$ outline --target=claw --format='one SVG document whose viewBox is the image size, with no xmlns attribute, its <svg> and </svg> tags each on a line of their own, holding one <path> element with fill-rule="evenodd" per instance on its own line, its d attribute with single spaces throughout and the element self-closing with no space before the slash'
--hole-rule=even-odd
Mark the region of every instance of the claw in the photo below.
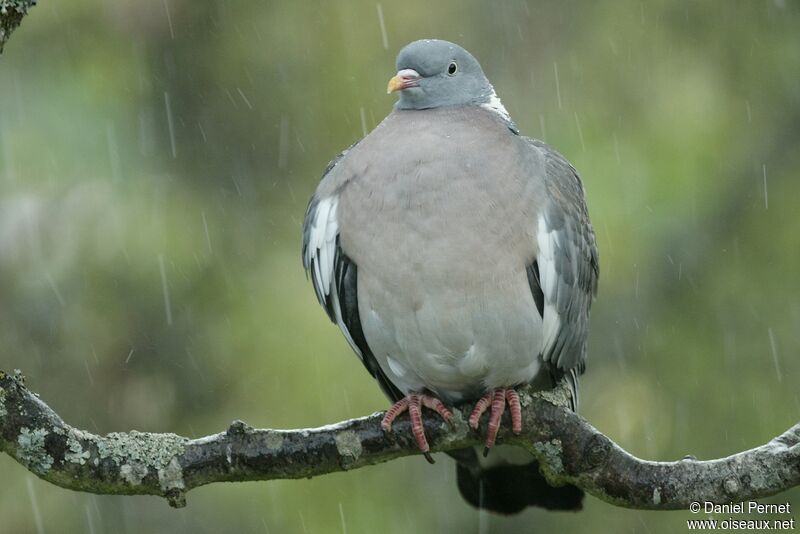
<svg viewBox="0 0 800 534">
<path fill-rule="evenodd" d="M 485 394 L 477 401 L 474 409 L 469 418 L 469 424 L 474 429 L 479 428 L 480 417 L 491 407 L 484 452 L 484 456 L 488 455 L 489 451 L 495 444 L 497 435 L 500 427 L 500 422 L 507 403 L 511 412 L 512 430 L 516 435 L 522 432 L 521 406 L 519 396 L 514 389 L 499 388 Z"/>
<path fill-rule="evenodd" d="M 455 424 L 453 420 L 453 416 L 449 409 L 438 398 L 426 395 L 420 395 L 422 404 L 426 407 L 435 411 L 448 423 L 451 428 L 455 428 Z"/>
<path fill-rule="evenodd" d="M 506 391 L 506 400 L 510 410 L 512 422 L 512 432 L 518 436 L 522 431 L 521 403 L 517 392 L 511 388 Z"/>
<path fill-rule="evenodd" d="M 411 393 L 396 402 L 386 413 L 381 422 L 382 429 L 387 433 L 392 432 L 392 422 L 402 413 L 408 410 L 411 423 L 411 430 L 420 449 L 429 463 L 433 465 L 434 461 L 430 453 L 430 448 L 425 435 L 422 417 L 422 406 L 437 412 L 451 427 L 454 425 L 452 413 L 439 399 L 430 395 L 419 393 Z"/>
<path fill-rule="evenodd" d="M 504 390 L 499 389 L 495 391 L 491 406 L 491 412 L 489 420 L 486 442 L 486 448 L 483 455 L 487 455 L 490 448 L 494 446 L 500 426 L 500 421 L 505 408 L 506 403 Z"/>
<path fill-rule="evenodd" d="M 479 426 L 479 421 L 481 416 L 486 410 L 489 406 L 491 402 L 492 397 L 492 393 L 486 393 L 478 400 L 469 418 L 469 424 L 472 429 L 477 430 Z"/>
<path fill-rule="evenodd" d="M 394 404 L 386 413 L 381 422 L 382 429 L 388 433 L 392 431 L 392 423 L 397 416 L 408 409 L 409 398 L 405 397 Z"/>
</svg>

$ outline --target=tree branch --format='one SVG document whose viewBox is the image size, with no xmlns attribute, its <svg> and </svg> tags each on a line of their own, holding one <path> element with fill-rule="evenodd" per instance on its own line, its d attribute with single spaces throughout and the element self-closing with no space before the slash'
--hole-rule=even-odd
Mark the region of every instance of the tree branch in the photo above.
<svg viewBox="0 0 800 534">
<path fill-rule="evenodd" d="M 0 0 L 0 55 L 3 51 L 3 49 L 11 34 L 20 24 L 23 18 L 31 7 L 37 3 L 37 0 Z"/>
<path fill-rule="evenodd" d="M 133 431 L 99 436 L 71 427 L 24 385 L 24 379 L 18 371 L 12 376 L 0 371 L 0 449 L 39 477 L 64 488 L 102 494 L 157 495 L 165 497 L 173 507 L 185 506 L 185 493 L 193 488 L 216 482 L 303 478 L 357 468 L 419 453 L 405 416 L 396 421 L 394 434 L 387 437 L 380 428 L 381 413 L 318 428 L 290 430 L 255 429 L 237 420 L 224 432 L 192 440 L 173 434 L 158 434 Z M 675 462 L 650 462 L 630 455 L 568 408 L 569 392 L 563 384 L 551 392 L 534 392 L 522 387 L 519 394 L 523 405 L 523 434 L 516 436 L 509 431 L 509 421 L 505 421 L 498 441 L 524 447 L 536 457 L 549 481 L 555 485 L 570 483 L 613 505 L 642 509 L 686 509 L 691 502 L 738 502 L 772 495 L 800 484 L 800 423 L 763 446 L 717 460 L 701 461 L 686 459 Z M 425 417 L 425 430 L 434 453 L 482 444 L 485 423 L 478 434 L 470 430 L 463 416 L 472 406 L 462 405 L 454 408 L 455 423 L 452 429 L 436 417 Z"/>
</svg>

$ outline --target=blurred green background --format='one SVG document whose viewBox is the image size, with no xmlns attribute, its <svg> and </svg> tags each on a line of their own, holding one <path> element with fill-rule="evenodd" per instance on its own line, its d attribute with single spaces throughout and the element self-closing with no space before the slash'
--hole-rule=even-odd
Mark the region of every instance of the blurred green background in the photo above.
<svg viewBox="0 0 800 534">
<path fill-rule="evenodd" d="M 601 254 L 601 290 L 593 311 L 588 370 L 582 383 L 582 415 L 632 453 L 649 459 L 716 458 L 761 444 L 797 422 L 800 337 L 800 36 L 799 5 L 785 1 L 689 2 L 320 2 L 144 0 L 40 2 L 11 38 L 0 65 L 0 369 L 21 368 L 34 389 L 72 425 L 103 433 L 120 430 L 171 431 L 194 437 L 220 431 L 238 417 L 257 427 L 314 427 L 384 409 L 388 403 L 319 306 L 300 265 L 301 224 L 307 201 L 329 159 L 377 125 L 395 100 L 384 92 L 398 50 L 413 39 L 435 37 L 457 41 L 475 54 L 523 133 L 551 142 L 576 165 L 584 180 Z M 643 512 L 615 508 L 588 496 L 583 513 L 567 514 L 530 510 L 513 519 L 480 514 L 460 500 L 449 458 L 429 467 L 420 457 L 311 480 L 212 485 L 190 492 L 186 509 L 173 510 L 158 498 L 97 496 L 70 492 L 39 481 L 6 456 L 0 456 L 1 532 L 553 532 L 683 532 L 689 512 Z M 800 503 L 796 489 L 770 501 Z"/>
</svg>

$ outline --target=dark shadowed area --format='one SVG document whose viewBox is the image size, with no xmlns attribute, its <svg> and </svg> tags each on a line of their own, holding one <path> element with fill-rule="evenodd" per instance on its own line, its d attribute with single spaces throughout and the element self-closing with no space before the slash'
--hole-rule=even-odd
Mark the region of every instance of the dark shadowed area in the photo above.
<svg viewBox="0 0 800 534">
<path fill-rule="evenodd" d="M 187 0 L 39 2 L 0 55 L 0 370 L 23 369 L 29 385 L 71 424 L 98 433 L 135 429 L 196 437 L 224 430 L 236 418 L 257 427 L 290 428 L 317 426 L 386 409 L 388 402 L 319 306 L 300 264 L 301 229 L 306 203 L 329 159 L 377 125 L 396 99 L 384 93 L 398 49 L 412 40 L 431 36 L 459 42 L 477 57 L 521 131 L 553 144 L 582 174 L 600 251 L 600 293 L 593 309 L 587 372 L 582 381 L 580 413 L 621 446 L 644 459 L 717 458 L 763 444 L 797 422 L 800 337 L 800 217 L 795 206 L 800 195 L 800 8 L 792 2 L 419 2 L 191 2 Z M 309 480 L 213 485 L 190 492 L 187 509 L 173 510 L 160 498 L 98 496 L 70 492 L 40 481 L 5 455 L 0 455 L 0 532 L 54 532 L 682 532 L 692 513 L 627 511 L 588 497 L 580 514 L 529 511 L 509 519 L 476 512 L 457 495 L 454 464 L 442 454 L 432 467 L 419 457 Z M 793 490 L 763 502 L 800 503 L 800 492 Z"/>
</svg>

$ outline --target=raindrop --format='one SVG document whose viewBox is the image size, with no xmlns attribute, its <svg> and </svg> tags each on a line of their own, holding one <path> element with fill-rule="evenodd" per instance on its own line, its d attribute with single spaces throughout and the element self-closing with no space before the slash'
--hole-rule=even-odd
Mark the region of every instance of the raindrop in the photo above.
<svg viewBox="0 0 800 534">
<path fill-rule="evenodd" d="M 478 510 L 479 514 L 479 524 L 478 526 L 480 534 L 488 534 L 490 531 L 490 516 L 487 510 L 482 508 Z M 483 493 L 483 484 L 480 487 L 480 492 Z M 484 495 L 480 495 L 481 500 Z"/>
<path fill-rule="evenodd" d="M 560 90 L 560 86 L 558 70 L 557 62 L 553 63 L 554 68 L 555 80 L 557 97 L 558 107 L 560 110 L 562 107 L 562 102 Z"/>
<path fill-rule="evenodd" d="M 384 20 L 384 17 L 382 7 L 380 3 L 376 4 L 380 28 L 381 31 L 382 43 L 385 50 L 388 50 L 388 38 Z"/>
<path fill-rule="evenodd" d="M 301 152 L 305 153 L 305 146 L 304 146 L 300 137 L 299 133 L 296 133 L 296 140 Z"/>
<path fill-rule="evenodd" d="M 733 329 L 726 329 L 723 334 L 723 353 L 729 366 L 733 364 L 736 360 L 736 346 L 737 348 L 736 331 Z"/>
<path fill-rule="evenodd" d="M 278 165 L 279 169 L 285 169 L 288 163 L 289 147 L 289 121 L 286 116 L 282 116 L 280 125 L 279 144 Z"/>
<path fill-rule="evenodd" d="M 168 123 L 171 150 L 172 158 L 176 160 L 176 147 L 172 114 L 169 95 L 165 90 L 164 95 L 165 107 Z"/>
<path fill-rule="evenodd" d="M 343 505 L 340 501 L 338 507 L 339 508 L 339 512 L 343 534 L 347 534 L 347 530 L 346 525 L 343 509 Z"/>
<path fill-rule="evenodd" d="M 762 164 L 762 173 L 763 179 L 764 195 L 765 209 L 769 209 L 768 200 L 768 194 L 767 179 L 766 164 Z"/>
<path fill-rule="evenodd" d="M 580 121 L 577 112 L 574 112 L 574 115 L 577 127 L 580 142 L 582 147 L 582 151 L 586 152 L 586 148 Z"/>
<path fill-rule="evenodd" d="M 65 302 L 60 292 L 53 279 L 49 273 L 45 273 L 45 277 L 47 282 L 57 299 L 61 307 L 65 307 Z"/>
<path fill-rule="evenodd" d="M 233 183 L 237 192 L 238 196 L 242 197 L 242 192 L 239 184 L 235 176 L 231 176 L 231 180 Z"/>
<path fill-rule="evenodd" d="M 225 89 L 225 93 L 231 103 L 235 109 L 239 109 L 235 99 L 234 98 L 229 89 Z"/>
<path fill-rule="evenodd" d="M 167 0 L 163 0 L 163 2 L 167 18 L 171 39 L 174 40 L 175 36 L 173 26 L 169 9 L 167 2 Z"/>
<path fill-rule="evenodd" d="M 87 522 L 87 526 L 89 534 L 94 534 L 95 530 L 94 529 L 93 521 L 91 516 L 91 512 L 90 508 L 88 504 L 85 505 L 85 510 Z"/>
<path fill-rule="evenodd" d="M 773 331 L 771 327 L 768 328 L 768 333 L 772 355 L 777 376 L 778 382 L 782 382 L 782 374 L 780 366 L 779 361 L 776 343 Z"/>
<path fill-rule="evenodd" d="M 191 364 L 194 369 L 199 372 L 200 370 L 199 366 L 191 350 L 187 347 L 186 349 L 186 353 L 189 358 Z"/>
<path fill-rule="evenodd" d="M 620 371 L 624 371 L 627 366 L 622 342 L 618 337 L 614 337 L 613 342 L 614 353 L 615 353 L 618 366 Z"/>
<path fill-rule="evenodd" d="M 343 390 L 344 404 L 346 412 L 347 413 L 352 413 L 352 411 L 349 397 L 348 392 L 347 390 Z"/>
<path fill-rule="evenodd" d="M 26 481 L 27 483 L 27 488 L 28 492 L 31 502 L 35 525 L 37 534 L 43 534 L 44 530 L 43 523 L 41 515 L 38 504 L 38 500 L 35 493 L 33 483 L 32 477 L 27 477 Z"/>
<path fill-rule="evenodd" d="M 163 254 L 158 254 L 158 260 L 164 301 L 167 324 L 170 326 L 172 325 L 172 316 L 170 298 L 167 281 Z"/>
<path fill-rule="evenodd" d="M 205 213 L 204 210 L 201 214 L 206 240 L 207 245 L 209 253 L 213 252 L 211 243 L 210 234 Z"/>
<path fill-rule="evenodd" d="M 617 55 L 618 53 L 617 47 L 615 41 L 610 37 L 609 36 L 608 40 L 611 51 L 614 55 Z"/>
<path fill-rule="evenodd" d="M 131 349 L 128 354 L 125 361 L 125 364 L 128 364 L 132 357 L 135 351 L 135 349 Z"/>
<path fill-rule="evenodd" d="M 249 100 L 244 93 L 241 88 L 237 87 L 237 91 L 249 109 L 252 110 L 254 109 Z"/>
<path fill-rule="evenodd" d="M 362 136 L 366 137 L 368 133 L 366 120 L 365 109 L 362 107 L 360 107 L 360 117 L 362 132 Z"/>
<path fill-rule="evenodd" d="M 107 145 L 111 170 L 112 180 L 115 182 L 119 182 L 121 178 L 121 165 L 117 141 L 113 124 L 109 122 L 106 128 L 106 133 Z"/>
<path fill-rule="evenodd" d="M 90 386 L 94 387 L 94 382 L 92 374 L 89 365 L 88 361 L 84 358 L 84 363 L 87 374 L 89 379 L 90 385 Z"/>
</svg>

